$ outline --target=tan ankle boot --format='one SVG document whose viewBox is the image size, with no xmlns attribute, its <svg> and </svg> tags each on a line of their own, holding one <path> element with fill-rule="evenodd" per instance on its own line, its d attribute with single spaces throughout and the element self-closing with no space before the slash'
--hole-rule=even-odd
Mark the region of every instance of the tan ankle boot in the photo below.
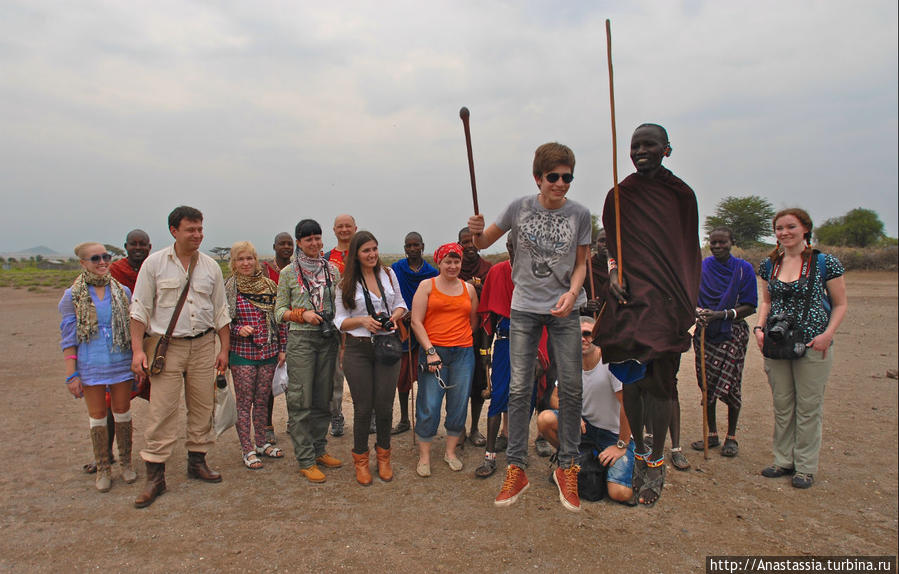
<svg viewBox="0 0 899 574">
<path fill-rule="evenodd" d="M 116 441 L 118 445 L 119 462 L 122 479 L 129 484 L 133 483 L 137 480 L 137 475 L 132 466 L 132 436 L 133 430 L 132 421 L 116 422 L 115 429 Z"/>
<path fill-rule="evenodd" d="M 391 449 L 385 449 L 376 446 L 378 473 L 380 479 L 385 482 L 390 482 L 393 478 L 393 473 L 390 460 Z"/>
<path fill-rule="evenodd" d="M 111 477 L 110 460 L 108 440 L 108 431 L 106 426 L 99 426 L 90 428 L 92 445 L 97 466 L 96 481 L 96 487 L 98 491 L 103 492 L 109 491 L 111 487 Z"/>
<path fill-rule="evenodd" d="M 370 486 L 372 483 L 372 476 L 369 467 L 369 451 L 364 452 L 366 453 L 360 454 L 352 453 L 356 474 L 356 479 L 358 483 L 364 486 Z"/>
</svg>

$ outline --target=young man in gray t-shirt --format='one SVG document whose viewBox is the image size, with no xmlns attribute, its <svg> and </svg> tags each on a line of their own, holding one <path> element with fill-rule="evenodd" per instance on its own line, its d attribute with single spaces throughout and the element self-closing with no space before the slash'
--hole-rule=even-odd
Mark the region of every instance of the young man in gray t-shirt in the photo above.
<svg viewBox="0 0 899 574">
<path fill-rule="evenodd" d="M 509 407 L 508 473 L 494 505 L 503 506 L 512 505 L 529 486 L 525 473 L 534 366 L 539 340 L 545 327 L 551 341 L 551 361 L 556 365 L 559 383 L 559 466 L 553 474 L 564 507 L 575 512 L 580 509 L 577 487 L 577 459 L 580 430 L 582 370 L 578 313 L 571 312 L 587 301 L 582 290 L 591 239 L 592 225 L 589 211 L 583 206 L 566 198 L 573 176 L 575 157 L 569 147 L 556 143 L 547 143 L 536 149 L 532 172 L 540 193 L 516 199 L 504 210 L 493 224 L 486 228 L 483 215 L 472 215 L 468 225 L 477 248 L 485 250 L 509 230 L 514 250 L 513 281 L 515 287 L 511 307 L 510 348 L 511 372 Z"/>
</svg>

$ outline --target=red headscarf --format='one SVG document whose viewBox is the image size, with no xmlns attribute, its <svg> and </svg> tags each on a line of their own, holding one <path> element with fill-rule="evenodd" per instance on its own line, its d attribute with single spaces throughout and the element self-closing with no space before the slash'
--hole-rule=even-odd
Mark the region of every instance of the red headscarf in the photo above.
<svg viewBox="0 0 899 574">
<path fill-rule="evenodd" d="M 434 253 L 434 261 L 437 266 L 443 258 L 450 254 L 454 254 L 461 259 L 463 252 L 461 246 L 455 242 L 449 243 L 440 246 Z"/>
</svg>

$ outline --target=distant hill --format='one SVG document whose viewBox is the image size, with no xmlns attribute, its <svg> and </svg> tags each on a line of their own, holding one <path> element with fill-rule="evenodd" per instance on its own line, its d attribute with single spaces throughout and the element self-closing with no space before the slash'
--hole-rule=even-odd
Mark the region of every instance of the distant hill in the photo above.
<svg viewBox="0 0 899 574">
<path fill-rule="evenodd" d="M 31 257 L 39 255 L 46 259 L 55 259 L 59 258 L 66 259 L 73 256 L 60 253 L 46 246 L 41 245 L 22 250 L 0 253 L 0 256 L 5 258 L 28 259 Z"/>
</svg>

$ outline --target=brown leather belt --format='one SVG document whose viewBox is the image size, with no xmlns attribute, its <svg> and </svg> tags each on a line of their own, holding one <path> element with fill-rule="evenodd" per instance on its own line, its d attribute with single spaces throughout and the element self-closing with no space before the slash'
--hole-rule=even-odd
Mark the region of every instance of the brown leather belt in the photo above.
<svg viewBox="0 0 899 574">
<path fill-rule="evenodd" d="M 208 334 L 214 330 L 213 326 L 209 328 L 202 332 L 198 334 L 188 336 L 180 337 L 173 337 L 173 339 L 182 340 L 190 340 L 199 338 L 204 336 Z"/>
</svg>

